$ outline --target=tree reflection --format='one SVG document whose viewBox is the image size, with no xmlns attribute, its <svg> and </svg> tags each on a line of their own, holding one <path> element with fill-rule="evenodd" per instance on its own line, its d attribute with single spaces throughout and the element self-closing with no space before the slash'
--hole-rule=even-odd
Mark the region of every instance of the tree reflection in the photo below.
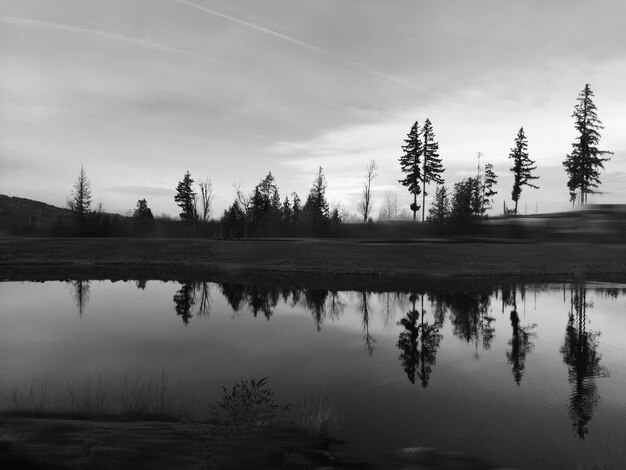
<svg viewBox="0 0 626 470">
<path fill-rule="evenodd" d="M 315 324 L 318 331 L 321 331 L 321 327 L 326 317 L 326 302 L 329 293 L 327 290 L 315 289 L 305 289 L 301 292 L 303 293 L 305 307 L 311 312 Z"/>
<path fill-rule="evenodd" d="M 515 307 L 510 313 L 510 317 L 512 329 L 512 337 L 508 344 L 511 349 L 506 354 L 508 362 L 512 365 L 512 372 L 515 382 L 519 386 L 525 370 L 526 356 L 534 347 L 534 343 L 530 340 L 537 335 L 532 331 L 536 328 L 536 324 L 525 326 L 520 326 L 519 316 Z"/>
<path fill-rule="evenodd" d="M 196 291 L 199 296 L 200 300 L 198 312 L 198 315 L 209 316 L 211 312 L 212 299 L 210 293 L 210 286 L 208 282 L 201 282 L 196 284 L 194 291 L 194 298 L 196 294 Z"/>
<path fill-rule="evenodd" d="M 495 329 L 491 324 L 496 320 L 488 314 L 491 300 L 491 292 L 458 292 L 443 294 L 439 293 L 429 296 L 431 303 L 434 307 L 434 314 L 439 324 L 443 324 L 445 313 L 449 311 L 454 335 L 467 342 L 475 342 L 477 350 L 480 340 L 483 349 L 488 350 L 495 336 Z"/>
<path fill-rule="evenodd" d="M 442 323 L 430 324 L 424 321 L 425 311 L 423 307 L 424 298 L 422 293 L 421 300 L 421 314 L 416 308 L 417 295 L 411 295 L 412 308 L 398 324 L 404 327 L 404 331 L 400 333 L 397 346 L 401 351 L 400 360 L 410 382 L 414 384 L 417 376 L 423 388 L 427 388 L 433 367 L 436 363 L 436 354 L 443 336 L 439 332 Z"/>
<path fill-rule="evenodd" d="M 191 309 L 195 302 L 194 287 L 194 282 L 183 282 L 180 289 L 176 293 L 173 298 L 175 305 L 174 309 L 177 315 L 181 317 L 185 326 L 187 326 L 192 316 Z"/>
<path fill-rule="evenodd" d="M 69 283 L 73 290 L 73 297 L 79 312 L 79 316 L 81 317 L 87 305 L 89 300 L 90 290 L 90 281 L 78 280 L 74 280 Z"/>
<path fill-rule="evenodd" d="M 587 308 L 592 306 L 587 300 L 587 289 L 583 286 L 578 285 L 571 288 L 570 296 L 570 309 L 564 343 L 561 352 L 564 361 L 568 367 L 568 379 L 572 387 L 572 392 L 570 396 L 569 413 L 575 431 L 579 438 L 583 440 L 588 431 L 588 424 L 599 401 L 596 378 L 608 376 L 608 370 L 600 365 L 601 355 L 597 352 L 599 332 L 588 332 L 586 328 L 587 318 Z"/>
<path fill-rule="evenodd" d="M 281 290 L 277 288 L 270 288 L 254 286 L 247 286 L 236 284 L 222 283 L 220 286 L 221 291 L 234 312 L 238 313 L 245 303 L 247 304 L 255 318 L 260 312 L 269 320 L 281 296 Z M 283 291 L 283 296 L 287 294 Z"/>
<path fill-rule="evenodd" d="M 244 286 L 239 284 L 221 283 L 220 288 L 221 292 L 235 313 L 239 311 L 244 301 Z"/>
<path fill-rule="evenodd" d="M 369 356 L 373 355 L 374 349 L 374 344 L 376 341 L 371 335 L 369 331 L 369 314 L 368 293 L 362 290 L 360 298 L 360 310 L 362 314 L 362 322 L 364 339 L 365 345 L 365 349 Z"/>
</svg>

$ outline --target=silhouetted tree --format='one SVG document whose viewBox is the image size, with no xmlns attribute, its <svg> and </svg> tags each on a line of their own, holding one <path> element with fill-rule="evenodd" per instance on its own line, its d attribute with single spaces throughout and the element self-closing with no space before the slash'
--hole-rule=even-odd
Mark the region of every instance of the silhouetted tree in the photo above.
<svg viewBox="0 0 626 470">
<path fill-rule="evenodd" d="M 417 197 L 421 192 L 420 184 L 423 180 L 422 175 L 422 159 L 423 148 L 419 128 L 417 120 L 413 125 L 405 141 L 405 145 L 401 147 L 404 153 L 399 159 L 402 172 L 406 174 L 405 178 L 398 181 L 404 186 L 408 188 L 409 193 L 413 195 L 413 202 L 410 207 L 413 214 L 413 220 L 416 221 L 416 213 L 421 208 L 417 204 Z"/>
<path fill-rule="evenodd" d="M 301 223 L 302 207 L 301 200 L 297 193 L 293 192 L 292 195 L 293 200 L 292 211 L 292 223 L 295 231 L 298 231 Z"/>
<path fill-rule="evenodd" d="M 246 215 L 241 208 L 238 200 L 235 200 L 228 209 L 225 210 L 221 220 L 222 234 L 224 238 L 241 238 L 245 236 L 246 219 Z"/>
<path fill-rule="evenodd" d="M 212 203 L 214 198 L 212 182 L 208 177 L 203 181 L 199 181 L 200 193 L 200 198 L 202 213 L 202 221 L 207 222 L 210 217 L 212 207 Z"/>
<path fill-rule="evenodd" d="M 282 218 L 283 222 L 287 224 L 291 223 L 293 216 L 293 210 L 290 202 L 288 196 L 285 196 L 285 198 L 282 204 Z"/>
<path fill-rule="evenodd" d="M 512 192 L 512 199 L 515 203 L 514 213 L 517 214 L 518 204 L 523 186 L 526 186 L 537 189 L 539 187 L 529 182 L 539 178 L 531 173 L 537 168 L 534 161 L 530 159 L 527 150 L 527 140 L 522 126 L 519 130 L 515 140 L 515 146 L 511 150 L 509 157 L 513 159 L 513 167 L 511 168 L 514 178 L 514 182 Z"/>
<path fill-rule="evenodd" d="M 324 231 L 329 220 L 329 206 L 325 196 L 327 186 L 326 179 L 324 175 L 322 167 L 319 168 L 318 172 L 314 179 L 311 189 L 304 206 L 303 211 L 307 221 L 313 229 L 319 232 Z"/>
<path fill-rule="evenodd" d="M 486 211 L 490 209 L 493 202 L 493 198 L 498 192 L 493 189 L 497 182 L 497 176 L 493 170 L 493 164 L 487 163 L 485 166 L 483 183 L 482 188 L 482 196 L 481 213 L 485 214 Z"/>
<path fill-rule="evenodd" d="M 426 185 L 433 182 L 439 185 L 444 185 L 444 180 L 441 175 L 444 171 L 441 159 L 438 152 L 439 144 L 434 139 L 434 132 L 430 120 L 427 118 L 422 128 L 423 146 L 423 160 L 422 183 L 422 221 L 425 221 L 425 207 Z"/>
<path fill-rule="evenodd" d="M 194 180 L 192 179 L 189 171 L 187 171 L 184 176 L 183 180 L 179 182 L 176 188 L 175 202 L 181 209 L 180 217 L 183 222 L 195 223 L 197 220 L 196 198 L 197 196 L 193 189 Z"/>
<path fill-rule="evenodd" d="M 612 155 L 611 151 L 599 150 L 600 132 L 603 127 L 602 123 L 597 116 L 597 109 L 592 100 L 593 93 L 588 83 L 578 96 L 578 103 L 575 107 L 573 115 L 575 119 L 575 127 L 578 135 L 572 145 L 572 152 L 567 154 L 563 164 L 569 179 L 567 184 L 570 194 L 570 199 L 573 203 L 579 195 L 579 204 L 586 204 L 588 193 L 595 193 L 600 181 L 600 169 L 604 169 L 603 163 L 610 159 L 604 155 Z"/>
<path fill-rule="evenodd" d="M 87 218 L 91 212 L 90 208 L 92 200 L 91 185 L 82 165 L 81 166 L 80 173 L 76 180 L 68 198 L 67 199 L 67 206 L 71 211 L 81 231 L 84 231 Z"/>
<path fill-rule="evenodd" d="M 133 230 L 135 234 L 141 235 L 145 235 L 148 231 L 152 229 L 154 225 L 154 217 L 150 208 L 148 207 L 146 199 L 141 199 L 143 200 L 138 200 L 137 205 L 133 213 Z"/>
<path fill-rule="evenodd" d="M 597 351 L 599 333 L 587 332 L 586 326 L 587 322 L 586 313 L 587 309 L 590 305 L 586 299 L 586 287 L 579 285 L 571 287 L 570 296 L 570 311 L 567 324 L 564 344 L 561 350 L 563 360 L 568 367 L 568 379 L 573 389 L 570 395 L 569 414 L 578 437 L 583 440 L 588 431 L 588 422 L 592 419 L 593 411 L 599 401 L 599 397 L 595 378 L 608 376 L 608 370 L 600 365 L 601 356 Z"/>
<path fill-rule="evenodd" d="M 366 178 L 363 189 L 361 199 L 358 204 L 358 210 L 363 218 L 363 222 L 367 222 L 371 217 L 372 209 L 373 205 L 371 199 L 371 187 L 372 181 L 379 175 L 376 172 L 377 169 L 375 160 L 371 160 L 366 168 Z"/>
<path fill-rule="evenodd" d="M 450 216 L 451 210 L 450 200 L 445 186 L 438 186 L 435 191 L 435 196 L 431 206 L 429 209 L 429 214 L 427 220 L 432 223 L 441 224 L 445 223 Z"/>
<path fill-rule="evenodd" d="M 481 214 L 481 187 L 478 177 L 469 177 L 455 183 L 451 206 L 451 218 L 456 222 L 461 222 Z"/>
<path fill-rule="evenodd" d="M 273 175 L 270 171 L 265 178 L 255 187 L 250 198 L 249 215 L 252 230 L 257 234 L 268 234 L 278 229 L 281 217 L 280 213 L 281 209 L 280 197 L 278 191 Z"/>
</svg>

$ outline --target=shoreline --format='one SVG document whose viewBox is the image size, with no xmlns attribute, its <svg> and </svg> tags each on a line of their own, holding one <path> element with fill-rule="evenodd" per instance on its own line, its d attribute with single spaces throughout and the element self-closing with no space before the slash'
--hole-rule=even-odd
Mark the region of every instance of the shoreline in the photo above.
<svg viewBox="0 0 626 470">
<path fill-rule="evenodd" d="M 588 281 L 626 283 L 626 244 L 488 242 L 480 241 L 403 241 L 348 239 L 323 239 L 245 240 L 122 238 L 94 239 L 60 238 L 2 238 L 0 242 L 0 281 L 98 280 L 156 280 L 197 281 L 337 290 L 409 290 L 418 288 L 431 288 L 452 283 L 457 287 L 467 287 L 498 283 L 517 282 L 538 283 Z"/>
</svg>

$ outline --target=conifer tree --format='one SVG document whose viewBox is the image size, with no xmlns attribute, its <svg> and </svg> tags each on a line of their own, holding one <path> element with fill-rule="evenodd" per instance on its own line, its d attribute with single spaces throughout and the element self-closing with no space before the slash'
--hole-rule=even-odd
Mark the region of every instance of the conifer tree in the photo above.
<svg viewBox="0 0 626 470">
<path fill-rule="evenodd" d="M 567 184 L 570 194 L 570 199 L 573 203 L 579 197 L 579 204 L 587 204 L 588 193 L 595 193 L 600 181 L 600 169 L 604 169 L 603 163 L 610 159 L 604 155 L 611 155 L 612 152 L 598 149 L 600 138 L 600 130 L 604 128 L 597 116 L 597 109 L 591 98 L 595 95 L 587 83 L 578 96 L 578 103 L 575 107 L 573 115 L 575 119 L 575 127 L 579 135 L 573 143 L 571 153 L 567 154 L 563 164 L 569 179 Z"/>
<path fill-rule="evenodd" d="M 326 179 L 321 166 L 318 171 L 318 172 L 313 182 L 313 184 L 306 202 L 304 208 L 312 217 L 314 225 L 322 221 L 327 221 L 329 217 L 329 206 L 325 194 L 327 186 Z"/>
<path fill-rule="evenodd" d="M 514 176 L 514 182 L 512 192 L 512 199 L 515 203 L 514 213 L 517 214 L 518 204 L 523 186 L 526 186 L 537 189 L 539 187 L 529 182 L 539 178 L 531 173 L 537 168 L 534 161 L 529 158 L 527 147 L 527 139 L 524 132 L 523 127 L 521 127 L 515 139 L 515 146 L 511 150 L 509 157 L 513 159 L 513 166 L 511 170 Z"/>
<path fill-rule="evenodd" d="M 421 159 L 423 151 L 422 141 L 420 137 L 418 122 L 416 121 L 413 125 L 406 139 L 404 140 L 405 144 L 402 148 L 405 153 L 399 159 L 401 167 L 401 171 L 406 174 L 405 178 L 398 181 L 404 186 L 408 188 L 409 193 L 413 195 L 413 202 L 410 207 L 413 214 L 413 220 L 416 221 L 416 214 L 420 207 L 417 204 L 417 197 L 421 192 L 420 184 L 422 181 L 422 176 Z"/>
<path fill-rule="evenodd" d="M 434 139 L 434 134 L 431 121 L 427 118 L 422 129 L 421 134 L 423 138 L 423 153 L 422 190 L 422 221 L 424 221 L 425 209 L 426 184 L 433 182 L 439 185 L 443 185 L 444 181 L 441 175 L 444 171 L 441 159 L 438 152 L 439 144 Z"/>
<path fill-rule="evenodd" d="M 152 212 L 150 208 L 148 207 L 146 199 L 141 199 L 143 200 L 138 200 L 136 208 L 134 210 L 133 215 L 134 231 L 136 234 L 143 235 L 153 227 L 154 223 L 154 217 Z"/>
<path fill-rule="evenodd" d="M 189 171 L 187 171 L 184 176 L 183 180 L 178 183 L 176 190 L 175 201 L 182 211 L 179 215 L 182 221 L 187 222 L 196 222 L 197 218 L 196 201 L 196 194 L 193 190 L 193 186 L 194 180 L 192 179 Z"/>
<path fill-rule="evenodd" d="M 493 164 L 487 163 L 485 166 L 482 189 L 482 206 L 481 211 L 483 215 L 487 210 L 491 208 L 491 204 L 493 203 L 493 197 L 498 193 L 493 188 L 497 183 L 497 176 L 493 170 Z"/>
<path fill-rule="evenodd" d="M 434 223 L 441 224 L 445 222 L 449 218 L 451 210 L 449 195 L 445 186 L 438 186 L 435 191 L 435 196 L 431 206 L 429 209 L 429 214 L 427 220 Z"/>
<path fill-rule="evenodd" d="M 81 165 L 80 173 L 67 200 L 67 204 L 69 208 L 78 220 L 81 225 L 86 217 L 90 213 L 91 199 L 91 187 L 90 182 L 85 173 L 83 166 Z"/>
</svg>

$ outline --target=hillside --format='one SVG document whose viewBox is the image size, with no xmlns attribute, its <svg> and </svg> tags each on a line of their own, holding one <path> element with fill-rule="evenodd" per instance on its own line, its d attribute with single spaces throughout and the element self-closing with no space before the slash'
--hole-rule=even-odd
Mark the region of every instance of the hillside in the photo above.
<svg viewBox="0 0 626 470">
<path fill-rule="evenodd" d="M 59 220 L 64 222 L 69 220 L 71 216 L 71 212 L 67 209 L 54 206 L 45 203 L 24 198 L 7 196 L 0 194 L 0 230 L 20 229 L 28 227 L 38 227 L 44 229 L 49 229 L 55 224 L 59 224 Z"/>
</svg>

